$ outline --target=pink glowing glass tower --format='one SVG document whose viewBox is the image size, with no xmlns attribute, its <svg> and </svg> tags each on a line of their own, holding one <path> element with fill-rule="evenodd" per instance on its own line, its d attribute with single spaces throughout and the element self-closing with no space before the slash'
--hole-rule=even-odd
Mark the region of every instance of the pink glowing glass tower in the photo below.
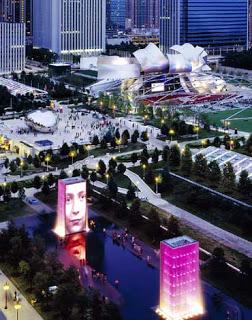
<svg viewBox="0 0 252 320">
<path fill-rule="evenodd" d="M 198 242 L 186 236 L 184 236 L 162 241 L 160 245 L 160 304 L 156 311 L 163 318 L 171 320 L 177 320 L 188 319 L 203 314 L 204 310 L 202 294 L 199 271 L 199 246 Z"/>
</svg>

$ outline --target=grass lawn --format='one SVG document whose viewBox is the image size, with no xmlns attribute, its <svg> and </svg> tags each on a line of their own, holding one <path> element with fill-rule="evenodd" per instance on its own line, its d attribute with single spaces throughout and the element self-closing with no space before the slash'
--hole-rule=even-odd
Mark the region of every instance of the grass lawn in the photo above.
<svg viewBox="0 0 252 320">
<path fill-rule="evenodd" d="M 37 198 L 44 203 L 45 203 L 49 206 L 56 210 L 57 204 L 57 191 L 55 190 L 51 190 L 49 194 L 50 195 L 44 195 L 44 193 L 43 192 L 39 192 L 35 194 L 36 199 Z"/>
<path fill-rule="evenodd" d="M 142 150 L 144 147 L 146 145 L 140 142 L 138 142 L 134 144 L 133 143 L 129 143 L 128 145 L 120 147 L 120 152 L 122 153 L 129 152 L 133 151 L 138 152 Z M 110 148 L 105 149 L 97 148 L 92 150 L 91 149 L 89 154 L 95 156 L 93 157 L 98 157 L 106 154 L 107 153 L 113 154 L 118 153 L 119 153 L 119 147 L 118 147 L 114 149 L 113 148 L 109 149 Z"/>
<path fill-rule="evenodd" d="M 239 120 L 239 118 L 242 118 L 252 117 L 252 108 L 247 108 L 249 109 L 244 109 L 243 111 L 236 115 L 235 114 L 243 109 L 236 109 L 223 111 L 207 113 L 207 115 L 209 118 L 211 124 L 214 124 L 218 126 L 223 126 L 223 122 L 220 120 L 224 120 L 232 116 L 233 116 L 234 119 L 238 118 L 237 120 L 228 119 L 229 122 L 230 120 L 230 128 L 234 129 L 236 128 L 239 130 L 248 132 L 252 132 L 252 119 L 243 119 Z"/>
<path fill-rule="evenodd" d="M 28 215 L 34 213 L 34 211 L 21 200 L 19 199 L 12 198 L 8 203 L 5 203 L 1 202 L 0 207 L 0 222 L 7 221 L 20 216 Z"/>
</svg>

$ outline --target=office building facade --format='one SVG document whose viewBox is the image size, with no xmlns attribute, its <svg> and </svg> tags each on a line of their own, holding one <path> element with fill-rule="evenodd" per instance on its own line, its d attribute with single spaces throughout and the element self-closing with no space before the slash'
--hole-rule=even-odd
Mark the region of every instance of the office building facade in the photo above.
<svg viewBox="0 0 252 320">
<path fill-rule="evenodd" d="M 19 23 L 12 23 L 0 22 L 0 44 L 1 42 L 0 49 L 0 73 L 5 74 L 13 72 L 19 72 L 23 70 L 25 66 L 25 24 Z"/>
<path fill-rule="evenodd" d="M 198 242 L 186 236 L 180 237 L 162 241 L 160 245 L 160 304 L 156 311 L 161 316 L 166 319 L 172 320 L 187 319 L 204 314 L 204 310 L 200 280 L 199 271 L 199 246 Z"/>
<path fill-rule="evenodd" d="M 158 29 L 159 27 L 160 13 L 160 0 L 126 0 L 126 17 L 128 21 L 130 21 L 131 25 L 131 29 L 135 28 L 152 29 Z"/>
<path fill-rule="evenodd" d="M 248 44 L 248 0 L 235 0 L 237 1 L 223 0 L 160 0 L 160 47 L 164 53 L 169 52 L 169 48 L 176 44 L 183 44 L 187 42 L 192 44 L 201 46 L 213 52 L 215 49 L 216 54 L 221 51 L 226 51 L 236 49 L 246 49 Z"/>
<path fill-rule="evenodd" d="M 107 26 L 107 34 L 115 33 L 119 31 L 123 31 L 125 30 L 126 18 L 126 1 L 124 0 L 107 0 L 106 16 Z"/>
<path fill-rule="evenodd" d="M 106 20 L 106 0 L 33 0 L 33 43 L 35 47 L 47 48 L 58 54 L 61 60 L 71 60 L 72 55 L 79 55 L 83 56 L 94 55 L 98 55 L 105 50 Z"/>
</svg>

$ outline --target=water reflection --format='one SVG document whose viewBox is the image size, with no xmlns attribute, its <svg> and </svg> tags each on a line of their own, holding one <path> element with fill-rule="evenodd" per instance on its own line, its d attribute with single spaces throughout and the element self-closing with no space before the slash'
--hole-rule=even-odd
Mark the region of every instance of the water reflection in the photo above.
<svg viewBox="0 0 252 320">
<path fill-rule="evenodd" d="M 81 264 L 85 264 L 86 260 L 86 234 L 82 233 L 75 233 L 77 234 L 68 235 L 65 239 L 65 248 L 68 252 L 71 255 L 79 260 Z"/>
</svg>

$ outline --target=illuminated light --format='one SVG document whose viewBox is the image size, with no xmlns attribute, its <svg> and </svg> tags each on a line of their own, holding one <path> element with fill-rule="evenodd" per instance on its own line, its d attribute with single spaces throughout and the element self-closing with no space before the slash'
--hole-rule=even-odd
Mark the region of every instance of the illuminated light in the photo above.
<svg viewBox="0 0 252 320">
<path fill-rule="evenodd" d="M 57 216 L 56 224 L 54 230 L 54 231 L 58 236 L 62 238 L 68 235 L 83 232 L 89 232 L 88 223 L 87 197 L 86 194 L 86 181 L 79 177 L 72 177 L 74 178 L 69 178 L 58 181 L 58 193 Z"/>
<path fill-rule="evenodd" d="M 78 234 L 73 234 L 66 237 L 66 241 L 65 248 L 71 255 L 75 257 L 79 260 L 85 260 L 86 262 L 86 241 L 85 234 L 83 233 L 76 233 Z"/>
<path fill-rule="evenodd" d="M 162 241 L 160 245 L 160 302 L 156 312 L 161 317 L 168 320 L 183 320 L 202 315 L 204 314 L 204 305 L 199 273 L 199 246 L 198 242 L 186 236 L 184 236 L 168 240 Z M 194 254 L 195 258 L 193 260 L 190 254 Z"/>
</svg>

